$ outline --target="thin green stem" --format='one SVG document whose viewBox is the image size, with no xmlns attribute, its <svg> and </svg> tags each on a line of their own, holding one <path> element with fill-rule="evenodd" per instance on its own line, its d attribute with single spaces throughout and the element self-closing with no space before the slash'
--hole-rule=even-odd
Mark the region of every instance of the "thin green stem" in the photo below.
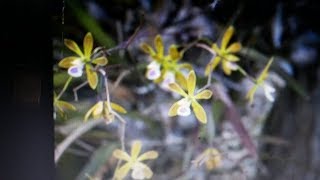
<svg viewBox="0 0 320 180">
<path fill-rule="evenodd" d="M 73 89 L 75 101 L 77 102 L 78 100 L 78 96 L 77 91 L 83 87 L 88 84 L 88 80 L 84 82 L 75 88 Z"/>
<path fill-rule="evenodd" d="M 56 99 L 59 99 L 63 94 L 66 90 L 72 79 L 72 75 L 71 77 L 70 75 L 66 82 L 63 88 L 59 94 Z"/>
<path fill-rule="evenodd" d="M 198 93 L 209 87 L 210 87 L 212 79 L 211 71 L 208 76 L 208 79 L 206 85 L 204 86 L 198 90 L 197 89 L 197 93 Z"/>
</svg>

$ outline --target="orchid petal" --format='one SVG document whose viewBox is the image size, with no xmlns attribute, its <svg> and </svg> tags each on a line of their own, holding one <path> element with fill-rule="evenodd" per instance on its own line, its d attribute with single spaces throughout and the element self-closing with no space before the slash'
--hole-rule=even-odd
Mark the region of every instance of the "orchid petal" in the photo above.
<svg viewBox="0 0 320 180">
<path fill-rule="evenodd" d="M 68 56 L 70 57 L 67 57 L 63 59 L 59 62 L 58 66 L 62 68 L 68 68 L 72 66 L 73 65 L 72 62 L 80 57 L 72 56 Z"/>
<path fill-rule="evenodd" d="M 126 109 L 121 106 L 115 103 L 110 102 L 110 105 L 112 109 L 118 112 L 123 113 L 127 113 L 127 111 L 125 110 Z"/>
<path fill-rule="evenodd" d="M 202 106 L 196 101 L 192 101 L 192 104 L 191 104 L 196 117 L 201 123 L 205 124 L 207 123 L 207 119 L 206 114 Z"/>
<path fill-rule="evenodd" d="M 131 157 L 125 152 L 119 149 L 117 149 L 113 151 L 113 156 L 118 159 L 128 161 L 130 161 Z"/>
<path fill-rule="evenodd" d="M 81 66 L 73 65 L 75 66 L 71 66 L 68 70 L 68 74 L 73 77 L 77 77 L 75 78 L 80 77 L 81 77 L 83 73 L 83 67 Z"/>
<path fill-rule="evenodd" d="M 151 46 L 149 46 L 149 45 L 145 43 L 141 43 L 140 47 L 142 50 L 143 51 L 147 54 L 151 55 L 151 56 L 155 55 L 155 53 Z"/>
<path fill-rule="evenodd" d="M 175 61 L 180 59 L 181 58 L 181 54 L 179 52 L 176 46 L 177 45 L 171 45 L 169 49 L 169 52 L 171 59 Z"/>
<path fill-rule="evenodd" d="M 242 47 L 240 43 L 238 42 L 234 42 L 236 43 L 233 43 L 225 50 L 229 53 L 236 53 L 240 51 Z"/>
<path fill-rule="evenodd" d="M 142 161 L 151 159 L 155 159 L 158 158 L 158 152 L 154 151 L 149 151 L 142 154 L 142 155 L 138 157 L 137 161 Z"/>
<path fill-rule="evenodd" d="M 133 159 L 137 159 L 138 156 L 141 150 L 142 143 L 140 142 L 142 141 L 135 140 L 134 142 L 133 140 L 131 151 L 131 158 Z"/>
<path fill-rule="evenodd" d="M 108 63 L 108 59 L 107 58 L 103 56 L 104 57 L 99 57 L 93 60 L 92 63 L 95 64 L 102 66 L 104 66 Z"/>
<path fill-rule="evenodd" d="M 172 117 L 177 115 L 177 111 L 178 109 L 181 105 L 181 103 L 186 101 L 186 98 L 184 98 L 174 103 L 170 108 L 168 114 L 169 117 Z"/>
<path fill-rule="evenodd" d="M 179 94 L 182 96 L 184 96 L 184 97 L 188 96 L 186 92 L 176 83 L 171 83 L 170 85 L 169 83 L 169 88 L 170 90 Z"/>
<path fill-rule="evenodd" d="M 84 56 L 82 52 L 76 42 L 72 40 L 66 39 L 65 38 L 64 43 L 70 50 L 71 50 L 81 57 L 82 57 Z"/>
<path fill-rule="evenodd" d="M 93 47 L 93 38 L 91 33 L 89 32 L 85 35 L 83 43 L 84 50 L 84 54 L 87 59 L 90 59 L 91 54 Z"/>
<path fill-rule="evenodd" d="M 229 26 L 225 33 L 224 34 L 224 35 L 221 42 L 221 49 L 224 50 L 225 50 L 234 32 L 234 28 L 233 26 Z"/>
<path fill-rule="evenodd" d="M 162 38 L 160 35 L 157 35 L 154 40 L 155 47 L 157 52 L 158 56 L 161 56 L 162 57 L 164 53 L 164 48 Z"/>
<path fill-rule="evenodd" d="M 87 64 L 86 67 L 87 78 L 90 86 L 92 89 L 96 89 L 98 82 L 98 76 L 96 72 L 92 69 L 91 65 Z"/>
<path fill-rule="evenodd" d="M 263 70 L 259 76 L 257 80 L 258 83 L 262 83 L 267 77 L 268 75 L 268 71 L 270 67 L 272 62 L 273 62 L 274 58 L 272 57 L 269 61 L 268 63 Z"/>
<path fill-rule="evenodd" d="M 126 163 L 117 170 L 116 169 L 115 175 L 118 179 L 122 179 L 127 176 L 128 173 L 131 167 L 131 163 Z"/>
<path fill-rule="evenodd" d="M 196 76 L 194 70 L 190 71 L 190 72 L 188 76 L 187 83 L 188 90 L 188 94 L 192 94 L 193 96 L 196 85 Z"/>
<path fill-rule="evenodd" d="M 195 99 L 210 99 L 212 95 L 212 91 L 208 90 L 204 90 L 202 91 L 195 96 Z"/>
</svg>

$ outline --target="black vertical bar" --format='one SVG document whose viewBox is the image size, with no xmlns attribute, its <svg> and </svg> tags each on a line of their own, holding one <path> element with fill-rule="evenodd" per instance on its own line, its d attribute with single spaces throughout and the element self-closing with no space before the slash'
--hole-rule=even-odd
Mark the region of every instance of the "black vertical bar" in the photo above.
<svg viewBox="0 0 320 180">
<path fill-rule="evenodd" d="M 1 51 L 0 70 L 0 97 L 0 139 L 0 180 L 49 180 L 55 178 L 54 163 L 54 148 L 52 108 L 52 82 L 51 27 L 51 22 L 50 1 L 37 1 L 33 0 L 25 1 L 9 0 L 0 2 L 1 31 L 2 29 L 0 47 Z"/>
</svg>

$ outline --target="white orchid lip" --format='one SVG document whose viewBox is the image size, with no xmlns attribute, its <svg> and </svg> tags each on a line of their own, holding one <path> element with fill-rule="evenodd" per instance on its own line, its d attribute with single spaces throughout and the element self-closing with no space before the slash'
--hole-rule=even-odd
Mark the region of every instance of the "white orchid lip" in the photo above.
<svg viewBox="0 0 320 180">
<path fill-rule="evenodd" d="M 191 101 L 188 100 L 188 99 L 184 99 L 178 103 L 179 106 L 177 110 L 177 114 L 181 116 L 189 116 L 191 113 L 190 104 L 191 106 Z"/>
<path fill-rule="evenodd" d="M 149 80 L 154 80 L 160 77 L 161 76 L 160 65 L 161 64 L 157 64 L 159 63 L 153 61 L 153 62 L 150 63 L 147 67 L 148 69 L 146 75 Z"/>
<path fill-rule="evenodd" d="M 275 88 L 270 85 L 266 83 L 263 85 L 264 92 L 266 97 L 269 101 L 274 102 L 275 99 L 273 95 L 272 94 L 276 91 Z"/>
<path fill-rule="evenodd" d="M 71 66 L 68 70 L 68 74 L 73 77 L 81 77 L 83 73 L 83 68 L 82 66 L 74 65 L 76 66 Z"/>
<path fill-rule="evenodd" d="M 227 66 L 232 70 L 237 70 L 238 69 L 238 65 L 235 63 L 230 62 L 226 62 Z"/>
<path fill-rule="evenodd" d="M 156 69 L 152 68 L 153 69 L 148 69 L 147 74 L 147 78 L 150 80 L 154 80 L 160 77 L 161 74 L 160 69 Z"/>
<path fill-rule="evenodd" d="M 143 169 L 138 168 L 134 168 L 132 172 L 132 177 L 135 179 L 145 179 L 145 175 Z"/>
<path fill-rule="evenodd" d="M 189 116 L 191 113 L 190 106 L 179 106 L 177 110 L 177 114 L 181 116 Z"/>
<path fill-rule="evenodd" d="M 144 167 L 139 164 L 137 164 L 133 166 L 132 171 L 133 169 L 132 174 L 132 178 L 142 180 L 146 178 L 147 178 L 146 175 L 145 171 L 145 167 Z"/>
<path fill-rule="evenodd" d="M 167 72 L 165 75 L 164 79 L 161 84 L 161 86 L 164 90 L 165 89 L 169 90 L 169 84 L 173 83 L 175 82 L 175 78 L 174 73 L 170 72 Z"/>
</svg>

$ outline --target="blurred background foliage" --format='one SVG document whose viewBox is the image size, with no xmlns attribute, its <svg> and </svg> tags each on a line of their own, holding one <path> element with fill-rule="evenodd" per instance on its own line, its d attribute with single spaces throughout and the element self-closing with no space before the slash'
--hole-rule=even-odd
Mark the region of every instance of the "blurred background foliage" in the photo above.
<svg viewBox="0 0 320 180">
<path fill-rule="evenodd" d="M 126 40 L 140 27 L 136 37 L 127 50 L 110 54 L 107 72 L 112 84 L 116 80 L 120 73 L 126 70 L 131 71 L 121 82 L 119 87 L 111 93 L 113 100 L 124 106 L 129 112 L 125 117 L 128 122 L 127 128 L 131 130 L 125 135 L 128 141 L 138 137 L 147 143 L 147 148 L 155 148 L 164 156 L 151 166 L 155 174 L 153 179 L 234 179 L 239 176 L 248 179 L 288 179 L 320 179 L 320 172 L 320 85 L 319 55 L 320 39 L 319 18 L 316 19 L 320 3 L 316 0 L 291 0 L 287 1 L 275 0 L 266 1 L 244 0 L 217 0 L 213 1 L 203 0 L 196 1 L 186 0 L 177 1 L 163 0 L 156 1 L 146 0 L 63 0 L 54 5 L 56 13 L 52 16 L 53 26 L 54 87 L 57 92 L 61 90 L 68 76 L 65 70 L 58 68 L 57 63 L 71 53 L 63 44 L 64 37 L 80 43 L 87 32 L 92 32 L 96 46 L 112 48 Z M 158 32 L 167 44 L 175 43 L 184 46 L 200 37 L 210 42 L 216 41 L 230 24 L 237 30 L 234 38 L 241 42 L 245 48 L 241 53 L 240 65 L 250 74 L 255 74 L 265 65 L 270 56 L 274 56 L 276 60 L 272 69 L 278 89 L 275 103 L 268 103 L 258 98 L 254 107 L 247 107 L 242 97 L 245 84 L 241 81 L 242 75 L 238 73 L 226 78 L 220 71 L 214 72 L 216 77 L 227 90 L 235 105 L 239 110 L 243 120 L 250 119 L 243 122 L 249 132 L 256 131 L 252 126 L 259 127 L 258 137 L 252 137 L 258 146 L 259 160 L 254 160 L 254 164 L 241 164 L 239 157 L 236 162 L 229 163 L 231 168 L 209 173 L 204 171 L 187 172 L 186 168 L 191 156 L 209 142 L 221 138 L 226 130 L 224 126 L 228 118 L 225 106 L 218 100 L 206 104 L 207 110 L 211 115 L 214 122 L 206 128 L 198 124 L 193 118 L 181 119 L 170 119 L 166 116 L 167 108 L 172 101 L 169 95 L 156 87 L 144 77 L 145 59 L 138 46 L 143 41 L 150 42 Z M 70 146 L 57 165 L 58 179 L 87 179 L 86 174 L 106 180 L 112 176 L 115 160 L 110 157 L 113 149 L 119 146 L 117 134 L 117 125 L 107 125 L 101 124 L 85 134 Z M 55 139 L 58 145 L 72 130 L 81 124 L 86 111 L 100 97 L 87 86 L 78 92 L 80 102 L 74 102 L 72 88 L 68 88 L 62 99 L 75 105 L 79 111 L 68 113 L 68 119 L 56 118 Z M 202 74 L 205 65 L 210 59 L 209 55 L 198 48 L 191 48 L 184 56 L 183 61 L 192 63 L 199 77 L 200 86 L 207 82 Z M 71 82 L 71 87 L 75 87 L 85 80 L 85 76 Z M 243 147 L 233 146 L 232 152 L 241 154 Z M 218 146 L 223 146 L 226 142 L 217 140 Z M 139 27 L 142 19 L 144 23 Z"/>
</svg>

